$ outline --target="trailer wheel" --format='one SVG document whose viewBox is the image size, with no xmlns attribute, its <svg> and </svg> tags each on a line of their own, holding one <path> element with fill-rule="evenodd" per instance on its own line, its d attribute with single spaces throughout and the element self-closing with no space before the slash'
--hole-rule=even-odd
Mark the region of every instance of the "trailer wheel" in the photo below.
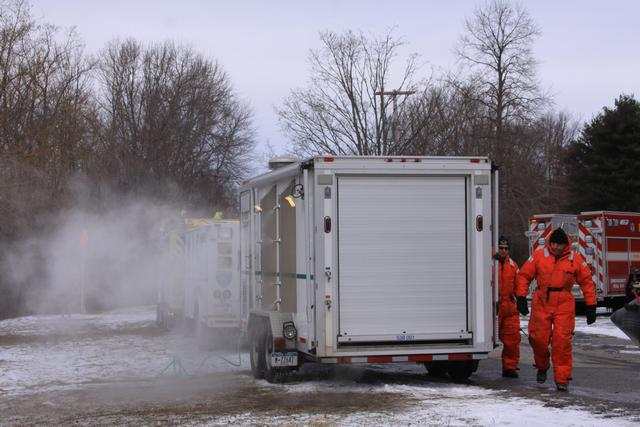
<svg viewBox="0 0 640 427">
<path fill-rule="evenodd" d="M 442 377 L 446 375 L 448 368 L 448 362 L 444 361 L 432 361 L 430 362 L 425 362 L 424 364 L 426 368 L 429 375 L 435 377 Z"/>
<path fill-rule="evenodd" d="M 257 379 L 261 379 L 265 378 L 265 373 L 264 358 L 263 356 L 265 352 L 263 346 L 264 342 L 261 330 L 256 330 L 251 333 L 249 342 L 250 348 L 250 360 L 251 368 L 253 376 Z"/>
<path fill-rule="evenodd" d="M 455 381 L 463 381 L 468 379 L 471 375 L 471 374 L 477 370 L 478 362 L 477 360 L 466 360 L 462 361 L 449 361 L 447 371 L 450 377 Z"/>
<path fill-rule="evenodd" d="M 271 355 L 273 352 L 273 339 L 271 331 L 264 334 L 263 354 L 264 356 L 264 378 L 270 383 L 278 383 L 283 382 L 287 374 L 293 370 L 291 368 L 283 367 L 271 367 Z"/>
</svg>

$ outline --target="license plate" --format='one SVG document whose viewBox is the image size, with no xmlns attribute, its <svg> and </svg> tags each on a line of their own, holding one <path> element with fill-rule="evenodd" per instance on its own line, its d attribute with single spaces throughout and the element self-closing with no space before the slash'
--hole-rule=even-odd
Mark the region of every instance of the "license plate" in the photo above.
<svg viewBox="0 0 640 427">
<path fill-rule="evenodd" d="M 275 367 L 279 367 L 298 366 L 298 352 L 275 352 L 271 354 L 271 366 Z"/>
</svg>

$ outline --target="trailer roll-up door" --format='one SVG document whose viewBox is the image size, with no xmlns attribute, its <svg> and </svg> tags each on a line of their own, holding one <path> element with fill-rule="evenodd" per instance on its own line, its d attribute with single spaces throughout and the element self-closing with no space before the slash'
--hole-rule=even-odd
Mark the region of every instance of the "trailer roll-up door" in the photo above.
<svg viewBox="0 0 640 427">
<path fill-rule="evenodd" d="M 387 176 L 343 175 L 338 177 L 338 241 L 339 343 L 345 344 L 385 342 L 449 341 L 464 340 L 471 337 L 467 327 L 467 314 L 466 179 L 460 176 Z"/>
</svg>

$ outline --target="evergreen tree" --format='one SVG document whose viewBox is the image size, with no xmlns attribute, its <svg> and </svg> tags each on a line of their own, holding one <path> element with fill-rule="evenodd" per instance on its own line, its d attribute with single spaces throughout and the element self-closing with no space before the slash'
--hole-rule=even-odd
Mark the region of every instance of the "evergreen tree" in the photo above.
<svg viewBox="0 0 640 427">
<path fill-rule="evenodd" d="M 569 148 L 567 163 L 569 168 L 571 205 L 574 211 L 604 210 L 629 211 L 640 211 L 640 103 L 631 95 L 622 95 L 616 100 L 614 109 L 606 108 L 586 125 L 577 141 L 573 142 Z"/>
</svg>

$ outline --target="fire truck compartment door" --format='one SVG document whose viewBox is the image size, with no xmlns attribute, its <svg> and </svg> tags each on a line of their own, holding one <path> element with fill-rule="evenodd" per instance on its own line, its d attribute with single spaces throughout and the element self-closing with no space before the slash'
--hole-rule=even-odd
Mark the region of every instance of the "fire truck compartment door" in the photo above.
<svg viewBox="0 0 640 427">
<path fill-rule="evenodd" d="M 467 323 L 466 180 L 460 176 L 358 176 L 338 177 L 339 341 L 415 341 L 433 339 L 468 338 Z"/>
</svg>

